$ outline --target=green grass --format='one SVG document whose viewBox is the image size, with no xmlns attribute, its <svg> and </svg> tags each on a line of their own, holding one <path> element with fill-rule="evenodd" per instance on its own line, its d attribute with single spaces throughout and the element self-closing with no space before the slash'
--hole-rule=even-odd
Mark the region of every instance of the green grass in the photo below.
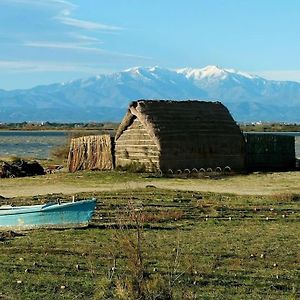
<svg viewBox="0 0 300 300">
<path fill-rule="evenodd" d="M 55 230 L 36 230 L 0 243 L 0 299 L 135 299 L 137 272 L 140 269 L 136 266 L 137 228 L 142 227 L 143 279 L 141 283 L 144 299 L 299 299 L 300 295 L 299 245 L 300 241 L 300 196 L 295 194 L 283 194 L 271 196 L 240 196 L 228 194 L 171 191 L 152 188 L 142 189 L 143 190 L 95 193 L 78 195 L 80 197 L 96 196 L 98 200 L 97 210 L 90 227 L 83 229 Z M 52 196 L 38 196 L 30 198 L 7 199 L 6 203 L 41 203 L 49 200 Z M 138 226 L 132 217 L 133 212 L 141 217 Z"/>
</svg>

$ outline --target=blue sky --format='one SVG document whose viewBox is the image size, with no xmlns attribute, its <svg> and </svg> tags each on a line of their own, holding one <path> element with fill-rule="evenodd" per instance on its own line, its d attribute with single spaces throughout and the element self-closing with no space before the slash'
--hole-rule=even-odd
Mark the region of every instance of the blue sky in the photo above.
<svg viewBox="0 0 300 300">
<path fill-rule="evenodd" d="M 169 68 L 191 67 L 198 68 L 208 65 L 216 65 L 226 68 L 231 68 L 256 74 L 273 79 L 300 81 L 300 0 L 150 0 L 0 0 L 0 89 L 28 88 L 38 85 L 65 81 L 92 76 L 98 74 L 119 71 L 135 66 L 157 66 Z"/>
</svg>

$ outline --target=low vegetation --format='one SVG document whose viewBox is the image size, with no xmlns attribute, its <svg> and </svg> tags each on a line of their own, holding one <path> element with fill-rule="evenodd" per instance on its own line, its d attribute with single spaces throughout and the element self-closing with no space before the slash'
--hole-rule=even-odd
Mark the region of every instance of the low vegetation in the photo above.
<svg viewBox="0 0 300 300">
<path fill-rule="evenodd" d="M 241 196 L 237 195 L 170 190 L 163 190 L 150 186 L 146 189 L 108 192 L 77 194 L 76 198 L 86 198 L 94 196 L 98 199 L 97 208 L 91 225 L 85 229 L 53 230 L 40 230 L 30 231 L 18 236 L 12 234 L 0 235 L 0 299 L 202 299 L 299 299 L 300 295 L 299 251 L 300 235 L 300 194 L 286 193 L 264 196 Z M 2 204 L 25 204 L 41 203 L 56 199 L 65 200 L 65 196 L 61 194 L 54 195 L 1 199 Z"/>
<path fill-rule="evenodd" d="M 256 123 L 252 124 L 240 124 L 240 127 L 242 131 L 247 132 L 300 132 L 300 124 L 294 123 L 295 124 L 275 123 Z"/>
<path fill-rule="evenodd" d="M 113 122 L 103 123 L 96 122 L 84 123 L 80 122 L 74 123 L 68 123 L 46 122 L 24 122 L 20 123 L 0 123 L 0 130 L 102 130 L 107 133 L 108 132 L 115 132 L 120 124 L 118 123 L 111 123 Z M 262 123 L 241 123 L 240 127 L 242 131 L 273 132 L 300 132 L 300 124 L 294 123 L 289 124 L 285 123 Z"/>
<path fill-rule="evenodd" d="M 130 172 L 135 173 L 142 173 L 146 172 L 146 168 L 145 164 L 144 164 L 137 162 L 131 162 L 131 163 L 126 165 L 122 167 L 123 166 L 119 166 L 118 165 L 117 170 L 122 171 Z"/>
<path fill-rule="evenodd" d="M 118 123 L 110 123 L 112 122 L 104 123 L 100 123 L 96 122 L 86 123 L 79 122 L 75 123 L 68 123 L 48 122 L 24 122 L 20 123 L 0 123 L 0 130 L 102 130 L 108 132 L 117 130 Z"/>
</svg>

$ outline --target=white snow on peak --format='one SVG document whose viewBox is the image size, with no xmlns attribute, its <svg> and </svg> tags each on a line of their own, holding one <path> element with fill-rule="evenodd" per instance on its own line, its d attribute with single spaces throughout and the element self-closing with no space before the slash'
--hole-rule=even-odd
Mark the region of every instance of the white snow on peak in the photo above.
<svg viewBox="0 0 300 300">
<path fill-rule="evenodd" d="M 247 73 L 246 72 L 238 71 L 234 69 L 224 69 L 229 73 L 236 74 L 241 76 L 244 77 L 251 79 L 259 78 L 258 76 Z"/>
<path fill-rule="evenodd" d="M 135 67 L 127 69 L 120 73 L 124 73 L 127 74 L 132 77 L 136 79 L 139 79 L 145 81 L 145 80 L 149 80 L 149 74 L 151 74 L 154 70 L 154 68 L 141 67 L 139 66 L 140 67 Z"/>
<path fill-rule="evenodd" d="M 149 70 L 150 72 L 154 72 L 158 70 L 159 70 L 161 69 L 157 66 L 156 66 L 149 68 Z"/>
<path fill-rule="evenodd" d="M 151 73 L 164 70 L 167 71 L 169 70 L 167 69 L 163 69 L 157 66 L 150 67 L 146 67 L 136 66 L 138 67 L 134 67 L 124 70 L 123 72 L 139 75 L 142 75 L 144 73 Z"/>
<path fill-rule="evenodd" d="M 224 69 L 219 68 L 216 66 L 207 66 L 205 67 L 200 69 L 194 68 L 186 68 L 177 70 L 178 73 L 182 73 L 183 74 L 188 78 L 192 78 L 196 80 L 200 80 L 206 78 L 221 78 L 226 77 L 226 73 Z"/>
<path fill-rule="evenodd" d="M 127 69 L 120 73 L 127 74 L 131 77 L 145 82 L 150 80 L 149 77 L 150 76 L 152 75 L 152 71 L 153 73 L 155 66 L 154 68 L 140 67 L 135 67 Z"/>
<path fill-rule="evenodd" d="M 202 72 L 202 77 L 224 77 L 222 76 L 226 75 L 226 71 L 223 69 L 213 65 L 210 65 L 198 70 L 198 74 L 201 74 Z"/>
<path fill-rule="evenodd" d="M 152 66 L 154 67 L 134 67 L 126 70 L 120 73 L 125 73 L 136 79 L 143 80 L 143 81 L 160 80 L 165 80 L 165 79 L 170 77 L 171 74 L 177 75 L 179 74 L 175 71 L 169 70 L 170 69 L 161 68 L 157 66 Z"/>
<path fill-rule="evenodd" d="M 130 68 L 123 71 L 125 73 L 127 73 L 134 77 L 145 77 L 154 76 L 154 77 L 167 75 L 171 72 L 184 75 L 187 79 L 200 80 L 223 80 L 229 77 L 236 77 L 236 79 L 241 77 L 249 79 L 255 79 L 260 77 L 254 75 L 250 75 L 249 73 L 238 71 L 233 69 L 229 69 L 221 68 L 217 66 L 213 65 L 209 65 L 203 68 L 185 68 L 172 70 L 168 69 L 161 68 L 157 66 L 149 67 L 143 67 L 139 66 Z"/>
<path fill-rule="evenodd" d="M 135 67 L 133 67 L 125 70 L 122 72 L 128 73 L 135 74 L 139 75 L 140 74 L 140 70 L 143 68 L 139 66 Z"/>
<path fill-rule="evenodd" d="M 178 69 L 177 72 L 180 73 L 184 74 L 187 78 L 191 78 L 195 80 L 208 79 L 206 80 L 213 79 L 220 80 L 225 79 L 230 75 L 237 75 L 251 79 L 257 78 L 257 76 L 251 75 L 247 73 L 234 70 L 235 69 L 224 69 L 217 66 L 211 65 L 199 69 L 195 68 L 188 68 Z"/>
<path fill-rule="evenodd" d="M 209 65 L 203 68 L 192 68 L 172 69 L 162 68 L 158 66 L 146 67 L 138 66 L 127 69 L 121 72 L 111 74 L 111 78 L 122 81 L 127 80 L 126 78 L 130 77 L 135 80 L 138 80 L 144 82 L 149 82 L 155 80 L 167 81 L 171 82 L 178 76 L 185 76 L 189 80 L 190 80 L 204 84 L 208 84 L 213 83 L 224 80 L 228 78 L 238 83 L 245 78 L 250 79 L 255 79 L 260 77 L 231 69 L 226 69 L 213 65 Z M 104 78 L 106 78 L 106 75 L 101 74 L 89 78 L 72 81 L 67 83 L 72 83 L 76 84 L 81 87 L 86 87 L 93 84 L 97 81 L 99 81 Z M 125 78 L 122 76 L 125 75 Z"/>
</svg>

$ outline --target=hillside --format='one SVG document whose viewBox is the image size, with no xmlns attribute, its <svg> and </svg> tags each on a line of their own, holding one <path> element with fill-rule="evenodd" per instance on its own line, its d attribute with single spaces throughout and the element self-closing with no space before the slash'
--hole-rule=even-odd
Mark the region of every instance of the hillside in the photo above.
<svg viewBox="0 0 300 300">
<path fill-rule="evenodd" d="M 237 121 L 271 121 L 300 122 L 300 83 L 284 81 L 271 81 L 257 76 L 228 69 L 222 69 L 215 66 L 208 66 L 201 69 L 192 69 L 188 68 L 175 70 L 164 69 L 157 67 L 148 68 L 136 67 L 121 72 L 68 82 L 36 87 L 26 90 L 0 91 L 0 122 L 45 121 L 59 122 L 120 121 L 129 103 L 134 100 L 141 99 L 194 99 L 222 101 L 229 109 Z"/>
</svg>

